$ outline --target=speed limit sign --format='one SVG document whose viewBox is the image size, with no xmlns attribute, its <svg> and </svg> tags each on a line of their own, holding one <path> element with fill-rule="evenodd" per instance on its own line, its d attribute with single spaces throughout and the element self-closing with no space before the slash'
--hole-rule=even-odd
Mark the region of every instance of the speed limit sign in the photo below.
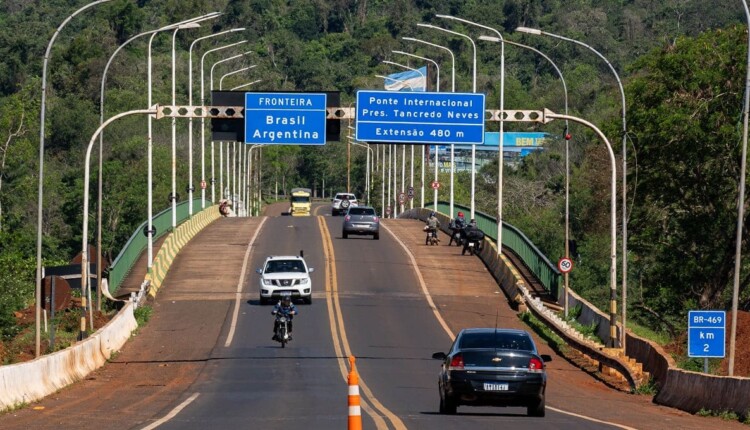
<svg viewBox="0 0 750 430">
<path fill-rule="evenodd" d="M 573 262 L 570 258 L 562 257 L 558 262 L 558 266 L 559 270 L 563 273 L 568 273 L 572 270 L 573 266 Z"/>
</svg>

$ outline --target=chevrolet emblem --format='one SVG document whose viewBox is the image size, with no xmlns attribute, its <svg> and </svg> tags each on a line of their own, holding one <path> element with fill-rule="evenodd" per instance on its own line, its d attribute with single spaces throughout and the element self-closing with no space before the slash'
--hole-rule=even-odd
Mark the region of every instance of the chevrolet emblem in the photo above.
<svg viewBox="0 0 750 430">
<path fill-rule="evenodd" d="M 491 361 L 497 363 L 502 361 L 502 359 L 498 357 L 494 357 Z"/>
</svg>

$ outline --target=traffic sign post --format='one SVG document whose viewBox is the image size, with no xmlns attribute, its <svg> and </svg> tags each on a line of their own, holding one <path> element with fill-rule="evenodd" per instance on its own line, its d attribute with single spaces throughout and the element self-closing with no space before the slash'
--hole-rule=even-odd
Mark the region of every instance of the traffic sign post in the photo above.
<svg viewBox="0 0 750 430">
<path fill-rule="evenodd" d="M 431 185 L 432 189 L 436 190 L 440 188 L 440 183 L 437 181 L 432 181 Z"/>
<path fill-rule="evenodd" d="M 403 144 L 415 143 L 432 144 L 484 144 L 485 95 L 476 93 L 447 93 L 368 91 L 361 90 L 357 92 L 356 115 L 356 137 L 357 141 L 396 143 Z"/>
<path fill-rule="evenodd" d="M 207 184 L 205 180 L 202 180 L 200 184 L 201 188 L 205 190 L 207 186 Z"/>
<path fill-rule="evenodd" d="M 399 204 L 403 205 L 405 203 L 406 199 L 406 194 L 402 192 L 398 194 L 398 200 Z"/>
<path fill-rule="evenodd" d="M 558 261 L 558 268 L 563 274 L 568 273 L 572 270 L 573 266 L 573 262 L 570 258 L 564 257 Z"/>
<path fill-rule="evenodd" d="M 281 145 L 285 144 L 300 145 L 324 145 L 326 140 L 326 94 L 304 93 L 245 93 L 245 143 L 252 144 Z"/>
<path fill-rule="evenodd" d="M 708 373 L 708 358 L 725 358 L 726 320 L 726 311 L 689 311 L 688 318 L 688 357 L 705 358 L 704 365 L 704 371 Z"/>
<path fill-rule="evenodd" d="M 410 186 L 409 186 L 407 190 L 407 196 L 409 200 L 412 200 L 415 196 L 415 192 L 414 187 Z"/>
</svg>

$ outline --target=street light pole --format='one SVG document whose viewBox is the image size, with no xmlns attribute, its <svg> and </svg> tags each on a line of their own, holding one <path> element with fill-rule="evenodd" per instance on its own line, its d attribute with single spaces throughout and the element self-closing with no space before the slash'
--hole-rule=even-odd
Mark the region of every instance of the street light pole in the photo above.
<svg viewBox="0 0 750 430">
<path fill-rule="evenodd" d="M 569 148 L 570 136 L 568 133 L 568 121 L 566 118 L 565 123 L 565 162 L 566 166 L 565 185 L 565 257 L 570 259 L 569 238 Z M 480 40 L 498 43 L 504 43 L 530 50 L 541 56 L 550 63 L 557 73 L 562 83 L 564 91 L 564 102 L 565 114 L 568 115 L 568 93 L 566 83 L 562 73 L 552 59 L 540 51 L 532 47 L 519 43 L 494 37 L 484 36 L 479 36 Z M 564 272 L 564 314 L 566 318 L 569 312 L 568 308 L 569 272 Z"/>
<path fill-rule="evenodd" d="M 244 40 L 211 49 L 205 52 L 201 58 L 201 103 L 205 104 L 204 83 L 204 71 L 205 59 L 208 54 L 222 50 L 245 43 L 247 43 L 247 40 Z M 202 182 L 205 182 L 205 118 L 201 117 L 201 178 Z M 216 203 L 215 194 L 215 190 L 214 143 L 212 139 L 211 146 L 211 201 Z M 202 208 L 205 208 L 205 188 L 202 192 Z M 211 85 L 211 92 L 213 89 L 213 79 Z"/>
<path fill-rule="evenodd" d="M 476 53 L 476 45 L 473 39 L 467 35 L 440 27 L 428 24 L 418 23 L 417 26 L 421 27 L 434 29 L 465 38 L 471 43 L 473 52 L 472 92 L 476 94 L 476 86 L 477 82 L 476 75 L 477 66 Z M 472 143 L 472 157 L 471 180 L 471 196 L 470 211 L 471 219 L 475 219 L 475 199 L 476 177 L 476 145 Z M 437 210 L 437 196 L 435 199 L 435 210 Z M 438 148 L 436 144 L 436 163 L 437 161 Z M 439 17 L 447 17 L 442 15 L 436 15 Z M 437 163 L 436 165 L 436 172 L 437 170 Z"/>
<path fill-rule="evenodd" d="M 35 356 L 39 357 L 41 353 L 41 326 L 40 322 L 41 318 L 42 284 L 42 235 L 43 215 L 42 211 L 43 201 L 43 177 L 44 173 L 45 123 L 46 101 L 47 87 L 46 83 L 48 62 L 51 56 L 51 50 L 57 37 L 64 27 L 76 16 L 89 8 L 112 0 L 99 0 L 88 4 L 80 8 L 66 18 L 58 27 L 51 37 L 46 49 L 43 61 L 40 115 L 39 169 L 38 188 L 37 227 L 37 262 L 36 273 L 35 336 Z"/>
<path fill-rule="evenodd" d="M 230 33 L 243 31 L 246 29 L 243 27 L 224 31 L 206 36 L 198 38 L 191 43 L 189 50 L 189 85 L 188 89 L 189 95 L 189 104 L 193 106 L 193 72 L 192 53 L 194 46 L 199 42 L 211 38 Z M 193 211 L 193 119 L 192 115 L 189 119 L 189 131 L 188 136 L 189 142 L 189 184 L 188 188 L 189 208 L 189 213 L 192 218 Z M 201 153 L 201 209 L 205 209 L 205 158 L 203 142 L 202 140 Z M 201 104 L 204 102 L 203 97 L 203 76 L 201 73 Z M 204 124 L 205 118 L 201 117 L 202 125 Z M 203 126 L 201 132 L 202 136 L 204 132 Z"/>
<path fill-rule="evenodd" d="M 258 66 L 257 65 L 253 65 L 251 66 L 245 67 L 225 74 L 221 76 L 219 84 L 219 91 L 223 90 L 223 81 L 226 77 L 246 71 L 254 68 Z"/>
<path fill-rule="evenodd" d="M 420 39 L 408 37 L 402 37 L 403 40 L 415 42 L 438 48 L 446 51 L 450 54 L 452 67 L 451 68 L 451 92 L 455 92 L 455 56 L 452 50 L 444 46 L 425 41 Z M 424 208 L 424 188 L 425 152 L 423 147 L 422 154 L 422 202 L 421 207 Z M 454 162 L 455 144 L 451 143 L 450 148 L 450 160 L 451 166 L 454 167 Z M 450 178 L 451 202 L 453 198 L 454 182 L 454 173 L 452 168 Z M 429 149 L 429 145 L 425 148 Z M 453 210 L 451 205 L 451 211 Z"/>
<path fill-rule="evenodd" d="M 734 372 L 735 353 L 736 345 L 737 317 L 741 262 L 742 229 L 744 222 L 744 212 L 746 172 L 747 143 L 748 139 L 748 111 L 750 108 L 750 34 L 748 37 L 748 47 L 743 115 L 743 138 L 740 179 L 740 186 L 738 200 L 738 214 L 736 236 L 735 261 L 733 285 L 732 308 L 728 371 L 728 376 L 733 376 Z M 746 1 L 742 0 L 748 25 L 750 25 L 750 12 Z"/>
<path fill-rule="evenodd" d="M 263 79 L 259 79 L 231 88 L 230 91 L 234 91 L 242 88 L 251 86 L 256 84 L 263 81 L 261 80 Z"/>
<path fill-rule="evenodd" d="M 626 102 L 624 90 L 619 76 L 617 72 L 608 60 L 594 48 L 580 41 L 537 29 L 522 27 L 517 27 L 516 31 L 529 34 L 549 36 L 555 38 L 571 42 L 589 49 L 605 62 L 615 77 L 620 91 L 622 106 L 622 180 L 622 290 L 622 320 L 623 340 L 620 346 L 625 353 L 626 347 L 624 340 L 624 335 L 627 323 L 627 135 L 626 112 Z"/>
<path fill-rule="evenodd" d="M 404 55 L 430 62 L 436 67 L 436 91 L 440 93 L 440 68 L 437 62 L 429 58 L 402 51 L 395 51 L 394 49 L 393 53 Z M 454 192 L 453 185 L 454 181 L 453 149 L 451 153 L 450 190 L 450 212 L 453 213 Z M 413 190 L 413 175 L 414 153 L 414 145 L 411 145 L 411 186 Z M 410 201 L 410 209 L 413 209 L 413 197 Z M 455 144 L 451 144 L 452 150 Z"/>
</svg>

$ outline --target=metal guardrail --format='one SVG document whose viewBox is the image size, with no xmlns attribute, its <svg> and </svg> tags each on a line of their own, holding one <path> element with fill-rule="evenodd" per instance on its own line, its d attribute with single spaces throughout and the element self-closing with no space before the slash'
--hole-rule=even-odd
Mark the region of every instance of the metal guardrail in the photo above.
<svg viewBox="0 0 750 430">
<path fill-rule="evenodd" d="M 560 296 L 561 274 L 554 264 L 519 230 L 506 222 L 503 222 L 503 247 L 509 248 L 518 255 L 531 272 L 535 274 L 544 287 L 551 295 L 559 300 Z M 497 218 L 493 217 L 481 212 L 475 211 L 477 226 L 489 237 L 497 243 Z M 450 204 L 443 201 L 438 201 L 438 211 L 448 215 L 453 219 L 459 211 L 463 211 L 467 216 L 470 211 L 470 207 L 454 204 L 454 213 L 450 214 Z M 425 208 L 432 208 L 434 203 L 426 201 Z"/>
<path fill-rule="evenodd" d="M 144 221 L 135 231 L 123 247 L 109 269 L 109 275 L 108 280 L 110 293 L 114 293 L 119 287 L 132 268 L 135 264 L 141 253 L 148 246 L 147 237 L 143 232 L 147 227 L 147 221 Z M 172 230 L 171 207 L 170 207 L 154 216 L 153 225 L 156 230 L 154 237 L 154 241 Z M 189 210 L 188 201 L 184 201 L 177 204 L 176 218 L 178 225 L 189 218 Z M 200 212 L 201 200 L 202 199 L 198 198 L 193 200 L 194 215 Z"/>
</svg>

